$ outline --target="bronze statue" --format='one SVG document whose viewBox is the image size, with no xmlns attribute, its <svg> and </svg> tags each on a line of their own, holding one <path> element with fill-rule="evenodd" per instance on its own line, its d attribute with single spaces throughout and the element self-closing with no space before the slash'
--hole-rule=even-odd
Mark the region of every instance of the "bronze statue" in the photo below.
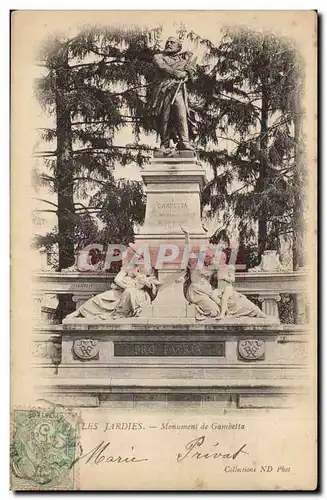
<svg viewBox="0 0 327 500">
<path fill-rule="evenodd" d="M 160 135 L 161 142 L 160 149 L 165 151 L 170 149 L 170 140 L 173 140 L 177 145 L 177 149 L 182 150 L 194 150 L 190 144 L 190 136 L 194 131 L 195 126 L 194 117 L 188 105 L 186 82 L 194 78 L 194 60 L 191 53 L 187 52 L 181 53 L 182 45 L 179 40 L 171 37 L 167 41 L 163 52 L 154 56 L 153 61 L 157 71 L 157 78 L 154 83 L 153 92 L 151 103 L 151 112 L 156 118 L 157 131 Z"/>
</svg>

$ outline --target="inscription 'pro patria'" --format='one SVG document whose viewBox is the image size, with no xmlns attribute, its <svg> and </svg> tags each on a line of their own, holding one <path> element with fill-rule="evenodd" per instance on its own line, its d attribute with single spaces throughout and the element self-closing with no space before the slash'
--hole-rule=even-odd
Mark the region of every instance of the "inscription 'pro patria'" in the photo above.
<svg viewBox="0 0 327 500">
<path fill-rule="evenodd" d="M 224 357 L 225 353 L 225 342 L 219 341 L 207 342 L 209 341 L 185 342 L 170 341 L 164 342 L 114 342 L 114 356 L 178 356 L 182 357 L 193 356 L 197 356 Z"/>
</svg>

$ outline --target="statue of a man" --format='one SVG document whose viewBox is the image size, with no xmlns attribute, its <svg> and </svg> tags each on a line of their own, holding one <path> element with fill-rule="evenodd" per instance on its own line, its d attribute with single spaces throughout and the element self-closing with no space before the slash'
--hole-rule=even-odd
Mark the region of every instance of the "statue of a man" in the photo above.
<svg viewBox="0 0 327 500">
<path fill-rule="evenodd" d="M 177 149 L 182 150 L 194 150 L 190 144 L 190 130 L 194 124 L 192 121 L 188 103 L 186 84 L 187 80 L 192 80 L 194 73 L 194 60 L 191 62 L 192 54 L 188 53 L 181 53 L 182 46 L 179 40 L 172 37 L 167 40 L 164 51 L 154 56 L 153 61 L 157 71 L 157 77 L 154 85 L 151 106 L 151 112 L 156 118 L 157 124 L 157 128 L 161 141 L 160 149 L 165 150 L 170 148 L 170 140 L 172 139 L 177 145 Z"/>
</svg>

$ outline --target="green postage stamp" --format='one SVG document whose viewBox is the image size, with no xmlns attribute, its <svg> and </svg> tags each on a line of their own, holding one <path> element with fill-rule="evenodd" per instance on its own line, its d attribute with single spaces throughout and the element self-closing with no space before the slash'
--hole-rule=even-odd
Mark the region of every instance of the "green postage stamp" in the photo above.
<svg viewBox="0 0 327 500">
<path fill-rule="evenodd" d="M 74 465 L 77 436 L 76 426 L 71 415 L 66 412 L 56 410 L 26 409 L 19 409 L 13 411 L 13 429 L 11 443 L 11 488 L 15 490 L 24 490 L 29 489 L 44 490 L 70 490 L 75 488 L 75 469 Z"/>
</svg>

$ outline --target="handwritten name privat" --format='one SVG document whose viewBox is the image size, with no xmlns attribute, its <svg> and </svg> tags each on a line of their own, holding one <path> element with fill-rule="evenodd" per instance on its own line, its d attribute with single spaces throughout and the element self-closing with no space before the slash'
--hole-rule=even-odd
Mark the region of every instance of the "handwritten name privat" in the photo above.
<svg viewBox="0 0 327 500">
<path fill-rule="evenodd" d="M 218 442 L 213 445 L 208 449 L 202 448 L 206 440 L 205 436 L 201 436 L 190 441 L 186 444 L 183 452 L 177 454 L 176 462 L 181 462 L 186 460 L 193 459 L 197 460 L 202 459 L 206 460 L 211 459 L 226 459 L 235 460 L 239 455 L 243 454 L 250 455 L 245 449 L 247 445 L 243 444 L 234 451 L 228 451 L 221 449 L 223 451 L 220 451 L 220 443 Z M 199 448 L 201 448 L 199 452 Z"/>
</svg>

